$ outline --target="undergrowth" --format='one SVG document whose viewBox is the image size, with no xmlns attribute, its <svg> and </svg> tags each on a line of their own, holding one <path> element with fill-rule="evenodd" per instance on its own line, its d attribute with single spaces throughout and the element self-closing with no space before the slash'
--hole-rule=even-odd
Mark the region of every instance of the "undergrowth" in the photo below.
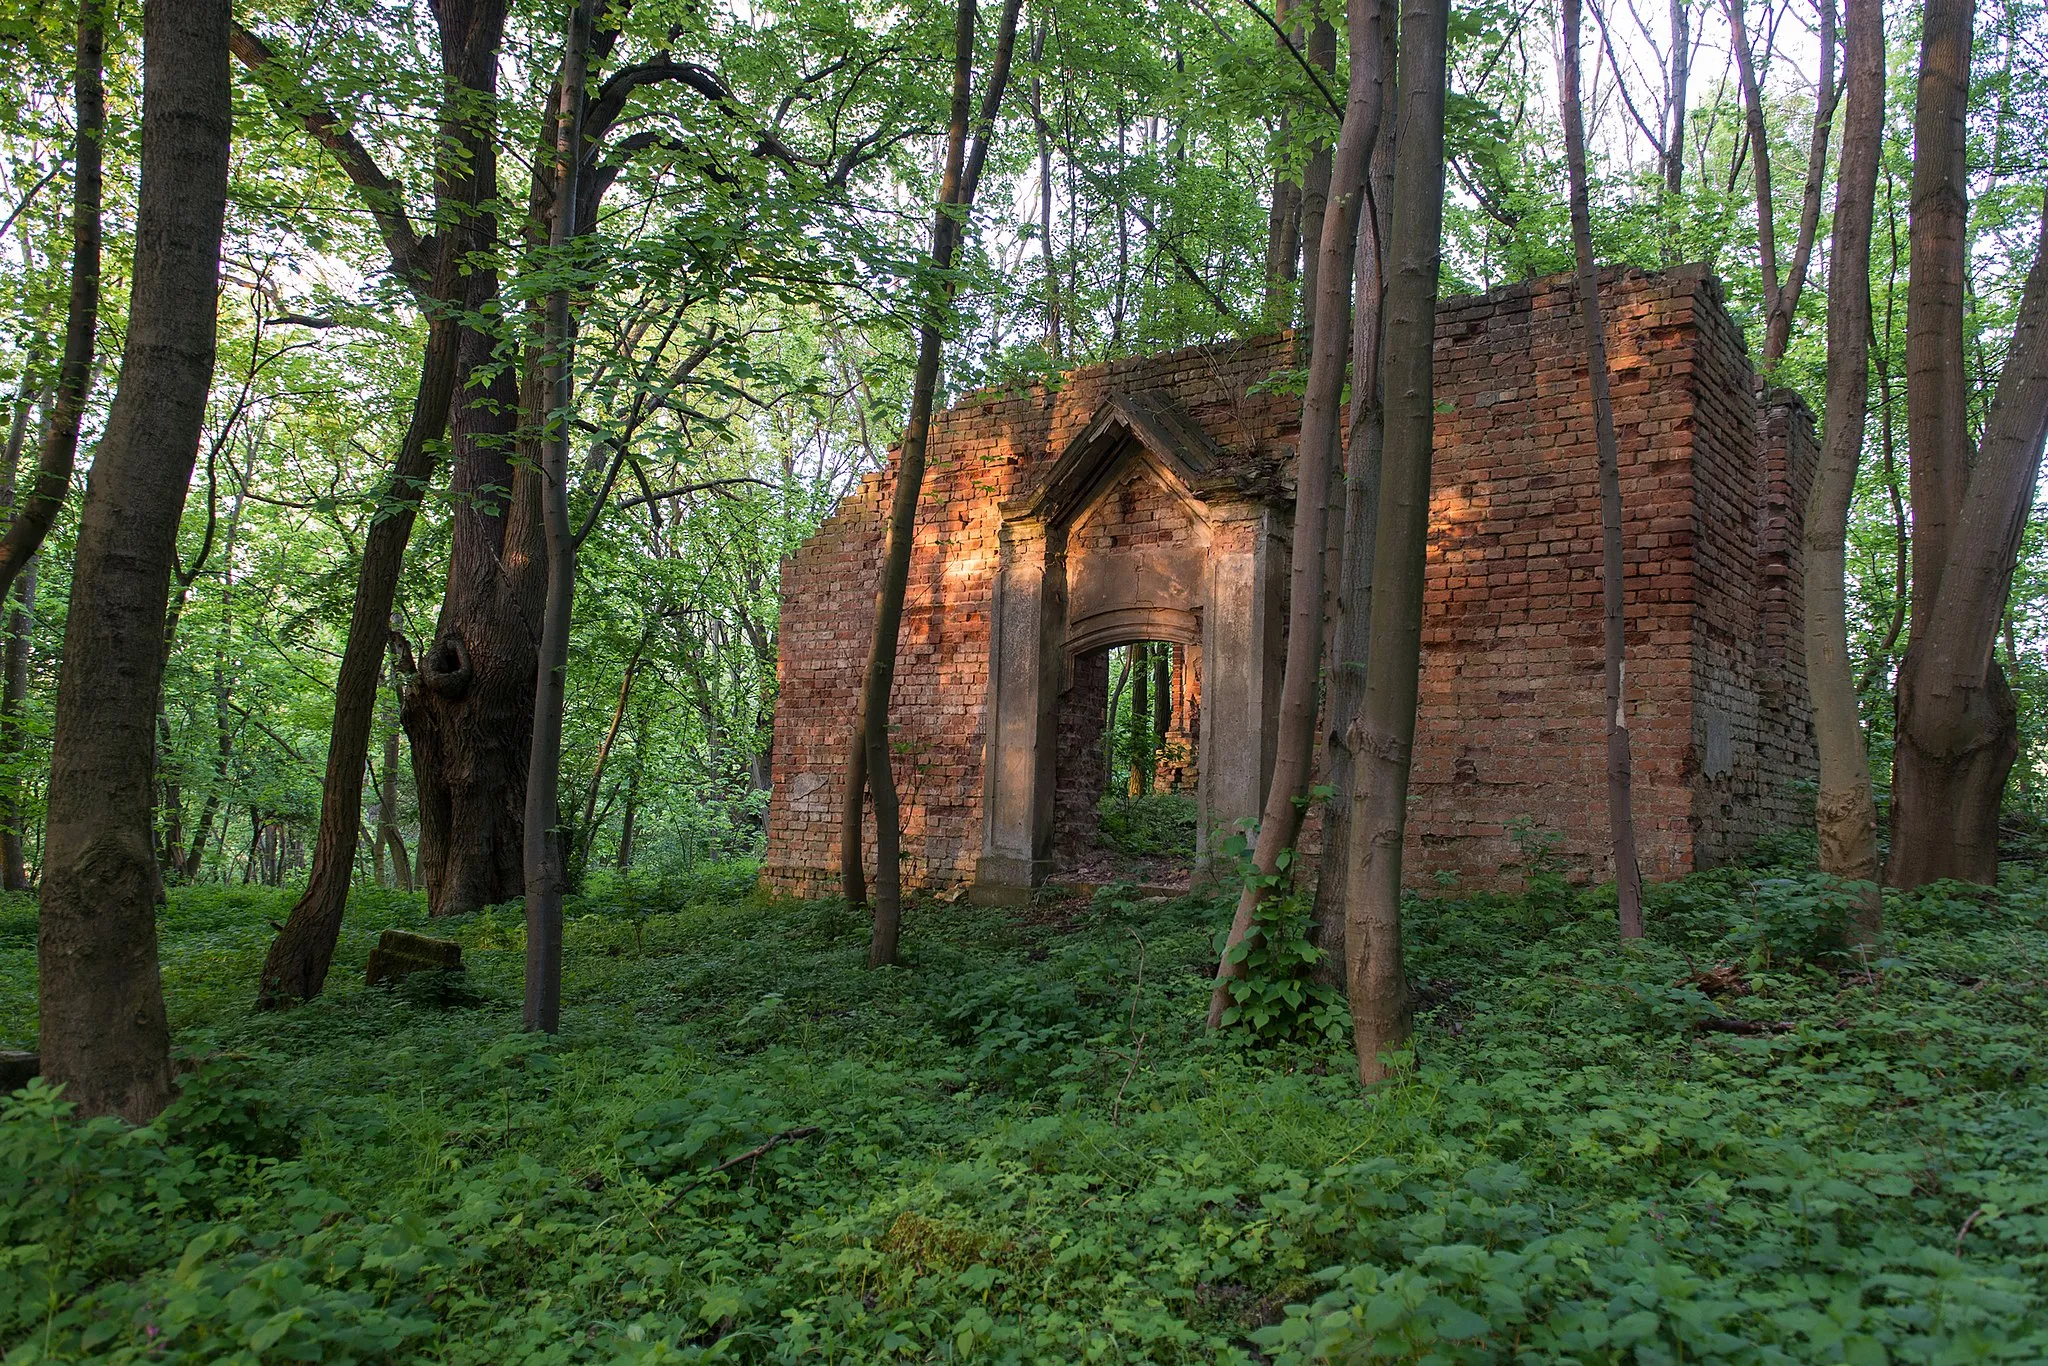
<svg viewBox="0 0 2048 1366">
<path fill-rule="evenodd" d="M 177 1106 L 151 1128 L 74 1121 L 40 1084 L 6 1102 L 0 1118 L 0 1339 L 8 1361 L 1242 1361 L 1915 1362 L 2048 1360 L 2048 1107 L 2038 1049 L 2048 997 L 2048 893 L 2023 870 L 1999 893 L 1947 888 L 1887 903 L 1892 935 L 1878 955 L 1828 957 L 1832 888 L 1808 870 L 1709 873 L 1651 891 L 1648 942 L 1617 945 L 1611 891 L 1412 902 L 1407 937 L 1420 1023 L 1411 1067 L 1363 1097 L 1341 1040 L 1252 1045 L 1200 1030 L 1222 904 L 1106 892 L 1070 919 L 921 904 L 907 917 L 904 969 L 863 969 L 864 921 L 841 905 L 761 901 L 743 890 L 748 870 L 662 886 L 605 883 L 571 906 L 560 1039 L 518 1032 L 521 925 L 514 906 L 429 926 L 416 898 L 359 892 L 326 996 L 282 1016 L 247 1011 L 280 893 L 181 888 L 162 916 L 166 986 L 181 1049 L 202 1059 Z M 451 934 L 466 945 L 466 979 L 398 992 L 360 984 L 366 948 L 388 924 Z M 30 1042 L 34 951 L 32 908 L 0 906 L 0 1040 Z"/>
</svg>

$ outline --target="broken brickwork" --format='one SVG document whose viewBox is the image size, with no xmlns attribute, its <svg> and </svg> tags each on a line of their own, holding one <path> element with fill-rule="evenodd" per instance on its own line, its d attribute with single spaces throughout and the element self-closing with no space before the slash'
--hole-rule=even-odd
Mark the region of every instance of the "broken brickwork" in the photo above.
<svg viewBox="0 0 2048 1366">
<path fill-rule="evenodd" d="M 1101 650 L 1141 639 L 1174 642 L 1195 671 L 1201 720 L 1193 761 L 1206 835 L 1253 819 L 1270 769 L 1282 649 L 1298 398 L 1260 391 L 1260 381 L 1292 364 L 1288 338 L 1273 336 L 1079 370 L 1052 388 L 970 395 L 934 421 L 892 707 L 910 886 L 970 884 L 990 900 L 1014 899 L 1055 870 L 1054 835 L 1085 819 L 1075 779 L 1100 768 Z M 1518 823 L 1561 834 L 1560 855 L 1579 876 L 1607 877 L 1599 505 L 1583 341 L 1569 276 L 1443 301 L 1437 324 L 1437 426 L 1422 681 L 1407 861 L 1411 881 L 1449 872 L 1469 887 L 1516 881 Z M 1801 643 L 1800 514 L 1816 458 L 1810 415 L 1788 394 L 1757 400 L 1742 340 L 1708 275 L 1686 271 L 1610 275 L 1604 287 L 1626 523 L 1628 678 L 1639 843 L 1645 874 L 1661 879 L 1738 856 L 1759 834 L 1798 816 L 1798 789 L 1814 768 Z M 868 634 L 890 475 L 869 476 L 784 567 L 779 698 L 765 880 L 807 895 L 835 886 L 842 772 Z"/>
</svg>

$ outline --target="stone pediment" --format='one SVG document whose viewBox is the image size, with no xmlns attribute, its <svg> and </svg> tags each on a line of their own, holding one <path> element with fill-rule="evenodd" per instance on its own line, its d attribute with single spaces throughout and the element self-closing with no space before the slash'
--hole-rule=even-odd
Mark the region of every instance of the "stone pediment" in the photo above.
<svg viewBox="0 0 2048 1366">
<path fill-rule="evenodd" d="M 1194 496 L 1228 479 L 1220 474 L 1221 452 L 1200 425 L 1167 396 L 1148 393 L 1127 393 L 1112 397 L 1103 404 L 1030 492 L 1000 504 L 1004 520 L 1057 520 L 1076 513 L 1134 445 L 1160 471 Z"/>
</svg>

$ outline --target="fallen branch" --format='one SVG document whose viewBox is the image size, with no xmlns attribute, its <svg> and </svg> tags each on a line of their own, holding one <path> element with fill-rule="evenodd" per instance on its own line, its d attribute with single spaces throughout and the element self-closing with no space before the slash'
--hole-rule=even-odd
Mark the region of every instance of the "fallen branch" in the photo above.
<svg viewBox="0 0 2048 1366">
<path fill-rule="evenodd" d="M 1780 1034 L 1790 1032 L 1796 1027 L 1795 1022 L 1780 1020 L 1776 1021 L 1747 1019 L 1721 1016 L 1707 1016 L 1697 1022 L 1696 1028 L 1702 1031 L 1751 1036 Z"/>
<path fill-rule="evenodd" d="M 757 1159 L 779 1146 L 813 1136 L 821 1132 L 820 1126 L 807 1125 L 792 1128 L 778 1133 L 762 1143 L 694 1176 L 681 1187 L 659 1212 L 664 1214 L 672 1212 L 694 1185 L 703 1180 L 731 1169 L 743 1163 Z"/>
</svg>

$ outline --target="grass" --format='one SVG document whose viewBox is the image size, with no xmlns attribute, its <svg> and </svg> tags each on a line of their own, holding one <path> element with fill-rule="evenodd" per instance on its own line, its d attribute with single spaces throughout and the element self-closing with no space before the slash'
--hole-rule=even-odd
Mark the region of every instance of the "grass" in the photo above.
<svg viewBox="0 0 2048 1366">
<path fill-rule="evenodd" d="M 520 922 L 513 907 L 428 927 L 416 898 L 358 893 L 326 996 L 281 1017 L 247 1011 L 280 893 L 183 888 L 161 916 L 166 989 L 180 1050 L 207 1060 L 159 1125 L 73 1124 L 39 1084 L 0 1110 L 0 1347 L 7 1361 L 1303 1361 L 1863 1362 L 2048 1360 L 2048 1096 L 2039 1059 L 2048 988 L 2048 889 L 2023 873 L 1995 894 L 1952 887 L 1889 903 L 1893 936 L 1875 958 L 1810 961 L 1841 901 L 1825 880 L 1796 868 L 1701 875 L 1654 891 L 1649 942 L 1617 945 L 1610 898 L 1545 884 L 1523 897 L 1435 898 L 1409 908 L 1409 968 L 1423 1003 L 1412 1065 L 1399 1081 L 1360 1096 L 1346 1052 L 1321 1042 L 1258 1050 L 1199 1029 L 1221 906 L 1118 895 L 1016 918 L 960 906 L 917 906 L 906 922 L 906 968 L 863 970 L 864 924 L 843 906 L 760 900 L 741 866 L 683 883 L 605 888 L 571 907 L 561 1037 L 519 1033 Z M 360 985 L 368 945 L 391 924 L 460 938 L 470 972 L 390 991 Z M 33 1034 L 33 907 L 0 906 L 0 1040 Z"/>
</svg>

